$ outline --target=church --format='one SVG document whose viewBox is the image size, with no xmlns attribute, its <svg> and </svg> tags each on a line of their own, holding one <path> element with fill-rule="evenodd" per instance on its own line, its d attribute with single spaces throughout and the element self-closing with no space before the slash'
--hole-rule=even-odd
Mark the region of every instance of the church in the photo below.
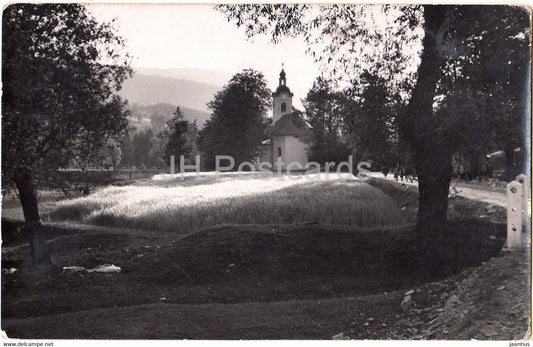
<svg viewBox="0 0 533 347">
<path fill-rule="evenodd" d="M 286 83 L 286 72 L 282 69 L 279 79 L 279 84 L 276 90 L 272 95 L 273 103 L 273 125 L 267 132 L 268 138 L 261 143 L 261 150 L 260 163 L 271 163 L 273 171 L 286 170 L 289 163 L 293 165 L 289 168 L 293 171 L 304 168 L 307 162 L 307 146 L 304 139 L 309 136 L 311 131 L 299 113 L 293 109 L 292 102 L 293 94 L 288 87 Z M 281 166 L 277 165 L 281 162 Z"/>
</svg>

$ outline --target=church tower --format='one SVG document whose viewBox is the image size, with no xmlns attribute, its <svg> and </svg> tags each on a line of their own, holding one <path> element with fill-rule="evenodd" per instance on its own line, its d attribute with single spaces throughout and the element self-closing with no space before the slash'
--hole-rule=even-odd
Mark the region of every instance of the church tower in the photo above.
<svg viewBox="0 0 533 347">
<path fill-rule="evenodd" d="M 286 73 L 282 67 L 279 77 L 279 84 L 276 90 L 272 95 L 273 101 L 273 125 L 267 131 L 268 139 L 261 142 L 261 154 L 259 160 L 260 163 L 270 163 L 272 170 L 285 170 L 290 169 L 294 171 L 298 166 L 302 170 L 305 166 L 307 162 L 307 145 L 304 140 L 311 134 L 311 130 L 299 113 L 294 111 L 292 103 L 293 94 L 287 86 L 286 79 Z"/>
<path fill-rule="evenodd" d="M 276 90 L 272 95 L 273 99 L 273 123 L 275 124 L 280 118 L 282 116 L 293 111 L 292 106 L 292 100 L 293 94 L 287 86 L 286 83 L 286 74 L 283 68 L 281 69 L 279 80 L 279 85 Z"/>
</svg>

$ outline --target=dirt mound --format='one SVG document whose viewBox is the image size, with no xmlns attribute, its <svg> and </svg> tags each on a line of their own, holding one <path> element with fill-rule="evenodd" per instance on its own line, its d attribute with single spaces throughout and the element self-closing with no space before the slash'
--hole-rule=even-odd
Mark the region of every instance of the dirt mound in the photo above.
<svg viewBox="0 0 533 347">
<path fill-rule="evenodd" d="M 131 271 L 138 274 L 138 280 L 161 284 L 209 284 L 236 282 L 257 282 L 274 286 L 283 281 L 295 282 L 311 278 L 349 278 L 350 286 L 356 292 L 365 293 L 402 288 L 420 281 L 442 278 L 444 274 L 430 273 L 424 266 L 427 260 L 413 228 L 368 230 L 316 224 L 298 225 L 253 225 L 225 226 L 207 229 L 173 242 L 156 253 L 149 254 L 131 266 Z M 450 226 L 460 235 L 458 256 L 461 268 L 478 264 L 498 254 L 505 240 L 505 226 L 472 220 L 466 220 Z"/>
</svg>

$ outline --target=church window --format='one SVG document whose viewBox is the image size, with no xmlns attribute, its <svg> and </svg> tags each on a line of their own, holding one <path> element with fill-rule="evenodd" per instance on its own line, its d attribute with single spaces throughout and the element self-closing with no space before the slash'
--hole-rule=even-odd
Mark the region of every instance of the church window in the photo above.
<svg viewBox="0 0 533 347">
<path fill-rule="evenodd" d="M 281 105 L 281 111 L 284 112 L 286 111 L 286 105 L 287 104 L 283 103 Z"/>
<path fill-rule="evenodd" d="M 278 157 L 281 157 L 282 153 L 282 151 L 280 147 L 278 147 Z"/>
</svg>

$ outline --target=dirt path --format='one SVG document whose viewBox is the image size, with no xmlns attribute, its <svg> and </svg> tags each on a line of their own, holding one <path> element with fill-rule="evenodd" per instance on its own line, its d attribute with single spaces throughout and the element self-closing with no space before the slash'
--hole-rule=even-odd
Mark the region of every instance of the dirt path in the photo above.
<svg viewBox="0 0 533 347">
<path fill-rule="evenodd" d="M 487 187 L 469 185 L 462 183 L 451 183 L 451 193 L 463 197 L 473 200 L 484 202 L 499 206 L 506 207 L 507 201 L 506 193 L 504 188 L 495 188 L 487 189 Z M 404 184 L 412 186 L 418 186 L 417 181 L 411 182 L 406 180 L 398 182 L 398 184 Z M 382 179 L 385 177 L 380 173 L 371 173 L 369 176 Z M 386 178 L 387 180 L 397 182 L 393 175 L 389 174 Z"/>
<path fill-rule="evenodd" d="M 361 332 L 366 338 L 371 338 L 375 332 L 370 332 L 365 323 L 370 317 L 376 327 L 390 326 L 398 310 L 396 302 L 401 299 L 401 293 L 385 295 L 377 295 L 354 298 L 343 298 L 316 300 L 293 300 L 267 303 L 261 302 L 230 304 L 211 304 L 187 305 L 162 303 L 106 309 L 98 309 L 36 318 L 8 320 L 4 325 L 17 336 L 47 338 L 113 338 L 144 339 L 148 338 L 167 339 L 327 339 L 343 330 L 348 334 Z"/>
<path fill-rule="evenodd" d="M 488 203 L 499 206 L 506 207 L 507 203 L 507 198 L 504 192 L 494 192 L 486 191 L 481 188 L 474 188 L 466 187 L 463 185 L 457 185 L 456 187 L 458 195 L 470 199 Z"/>
</svg>

